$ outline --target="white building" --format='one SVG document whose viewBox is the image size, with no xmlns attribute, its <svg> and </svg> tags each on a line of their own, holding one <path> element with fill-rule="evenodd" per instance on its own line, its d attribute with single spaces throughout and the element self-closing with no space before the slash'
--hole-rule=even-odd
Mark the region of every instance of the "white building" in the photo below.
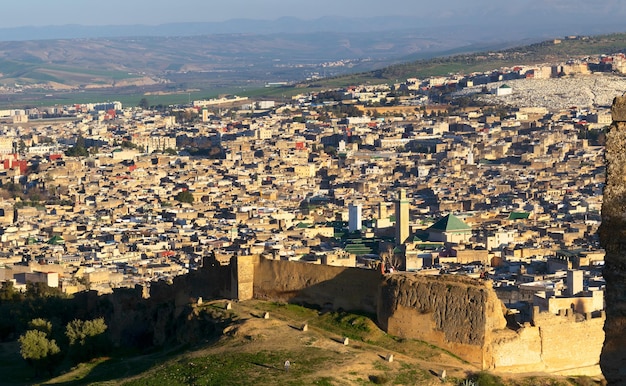
<svg viewBox="0 0 626 386">
<path fill-rule="evenodd" d="M 351 232 L 360 231 L 362 227 L 362 204 L 349 204 L 349 231 Z"/>
<path fill-rule="evenodd" d="M 511 87 L 506 84 L 502 84 L 502 85 L 494 89 L 493 92 L 496 96 L 504 96 L 511 95 L 513 90 Z"/>
</svg>

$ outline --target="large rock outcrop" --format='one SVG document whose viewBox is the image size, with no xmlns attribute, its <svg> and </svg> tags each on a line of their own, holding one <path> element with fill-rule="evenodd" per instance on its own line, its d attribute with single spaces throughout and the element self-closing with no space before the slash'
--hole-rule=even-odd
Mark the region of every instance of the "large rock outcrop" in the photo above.
<svg viewBox="0 0 626 386">
<path fill-rule="evenodd" d="M 626 96 L 615 98 L 612 108 L 612 114 L 613 122 L 607 134 L 606 147 L 606 182 L 603 195 L 602 222 L 599 232 L 601 242 L 606 251 L 604 274 L 606 281 L 606 289 L 605 293 L 606 305 L 605 340 L 600 362 L 604 376 L 610 384 L 626 384 Z"/>
</svg>

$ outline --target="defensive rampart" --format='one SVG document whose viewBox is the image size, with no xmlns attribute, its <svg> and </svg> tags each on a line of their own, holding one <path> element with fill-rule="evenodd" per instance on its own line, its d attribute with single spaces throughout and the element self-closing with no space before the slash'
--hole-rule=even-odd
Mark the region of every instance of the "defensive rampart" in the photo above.
<svg viewBox="0 0 626 386">
<path fill-rule="evenodd" d="M 603 373 L 610 384 L 626 384 L 626 313 L 626 182 L 625 178 L 626 168 L 626 96 L 615 98 L 611 111 L 613 122 L 606 135 L 606 147 L 605 151 L 606 165 L 606 181 L 603 192 L 602 221 L 599 231 L 601 243 L 606 252 L 605 261 L 605 266 L 603 275 L 606 281 L 605 297 L 606 301 L 606 321 L 604 329 L 606 338 L 601 357 L 601 365 Z"/>
<path fill-rule="evenodd" d="M 540 371 L 564 375 L 587 375 L 594 376 L 600 374 L 599 360 L 604 340 L 603 326 L 605 318 L 604 312 L 582 315 L 573 313 L 571 309 L 561 311 L 559 316 L 546 312 L 539 312 L 538 306 L 533 308 L 532 324 L 528 323 L 516 330 L 503 330 L 495 334 L 492 344 L 493 360 L 493 370 L 500 372 L 529 372 Z"/>
<path fill-rule="evenodd" d="M 375 314 L 377 306 L 378 287 L 382 277 L 379 271 L 282 261 L 259 259 L 255 262 L 254 275 L 254 297 L 258 299 L 278 300 L 294 303 L 306 304 L 336 310 L 341 309 L 349 311 L 360 311 Z"/>
<path fill-rule="evenodd" d="M 202 269 L 176 278 L 170 283 L 164 282 L 154 283 L 149 287 L 115 290 L 113 294 L 98 298 L 93 292 L 79 295 L 75 298 L 87 317 L 96 314 L 105 316 L 114 341 L 118 343 L 163 344 L 172 338 L 180 342 L 195 341 L 202 336 L 202 327 L 193 325 L 193 304 L 200 299 L 230 298 L 243 300 L 252 298 L 310 305 L 327 309 L 365 312 L 377 315 L 377 321 L 382 329 L 395 336 L 419 339 L 450 351 L 479 368 L 507 372 L 525 372 L 542 371 L 569 374 L 598 374 L 598 361 L 603 334 L 602 329 L 603 315 L 575 315 L 570 311 L 564 311 L 562 316 L 535 313 L 533 322 L 516 331 L 506 328 L 505 309 L 488 281 L 482 281 L 460 276 L 424 276 L 408 273 L 381 275 L 379 271 L 263 259 L 257 256 L 240 256 L 232 259 L 228 267 L 208 259 Z"/>
<path fill-rule="evenodd" d="M 460 276 L 422 276 L 404 273 L 382 276 L 378 272 L 351 268 L 323 266 L 290 262 L 258 259 L 254 261 L 254 298 L 285 301 L 335 309 L 356 310 L 368 312 L 376 311 L 378 323 L 382 329 L 395 336 L 423 340 L 448 350 L 482 369 L 489 369 L 501 372 L 524 372 L 543 371 L 553 373 L 579 375 L 597 375 L 601 372 L 598 363 L 604 335 L 602 329 L 604 314 L 575 315 L 571 310 L 563 310 L 562 315 L 554 315 L 534 310 L 532 322 L 516 330 L 507 329 L 504 315 L 506 311 L 490 283 Z"/>
<path fill-rule="evenodd" d="M 382 281 L 378 311 L 378 321 L 382 329 L 396 336 L 423 340 L 451 351 L 482 369 L 492 367 L 490 348 L 491 335 L 494 330 L 505 328 L 506 324 L 501 303 L 497 298 L 493 290 L 487 282 L 480 282 L 469 278 L 452 276 L 420 276 L 412 274 L 393 274 Z"/>
</svg>

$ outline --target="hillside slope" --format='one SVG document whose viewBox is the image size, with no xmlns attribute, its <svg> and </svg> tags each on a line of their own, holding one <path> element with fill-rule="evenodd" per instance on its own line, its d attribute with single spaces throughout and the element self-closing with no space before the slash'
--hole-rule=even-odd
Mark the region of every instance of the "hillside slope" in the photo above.
<svg viewBox="0 0 626 386">
<path fill-rule="evenodd" d="M 198 346 L 131 357 L 104 359 L 80 366 L 44 384 L 81 385 L 85 384 L 104 385 L 152 385 L 157 384 L 180 385 L 267 385 L 357 385 L 380 384 L 423 385 L 457 385 L 469 377 L 487 380 L 495 385 L 590 385 L 598 384 L 589 379 L 574 379 L 533 376 L 501 379 L 484 373 L 476 373 L 476 369 L 445 351 L 419 341 L 397 339 L 384 333 L 367 317 L 346 313 L 323 312 L 293 305 L 252 301 L 233 303 L 231 311 L 225 308 L 226 300 L 196 306 L 197 315 L 229 316 L 231 323 L 224 329 L 224 333 L 217 341 L 210 341 L 205 337 L 197 336 Z M 439 376 L 444 369 L 448 375 L 443 383 Z M 286 360 L 290 361 L 289 372 L 283 367 Z M 387 359 L 393 354 L 393 362 Z M 348 336 L 348 345 L 343 343 Z M 269 318 L 262 317 L 268 312 Z M 306 332 L 302 327 L 307 323 Z"/>
</svg>

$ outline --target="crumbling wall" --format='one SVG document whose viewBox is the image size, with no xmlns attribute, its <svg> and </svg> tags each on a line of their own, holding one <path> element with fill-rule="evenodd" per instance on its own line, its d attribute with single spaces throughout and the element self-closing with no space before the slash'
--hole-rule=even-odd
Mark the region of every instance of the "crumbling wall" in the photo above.
<svg viewBox="0 0 626 386">
<path fill-rule="evenodd" d="M 601 356 L 600 363 L 604 376 L 610 384 L 626 384 L 626 316 L 626 96 L 615 98 L 611 109 L 613 122 L 608 131 L 606 138 L 606 182 L 603 193 L 602 222 L 599 231 L 601 243 L 606 251 L 605 264 L 603 275 L 606 281 L 606 288 L 605 295 L 606 303 L 605 342 Z"/>
<path fill-rule="evenodd" d="M 287 261 L 260 259 L 255 266 L 254 275 L 254 297 L 260 299 L 275 300 L 296 303 L 353 311 L 361 311 L 369 313 L 376 313 L 378 287 L 382 277 L 379 271 L 356 268 L 329 266 Z"/>
<path fill-rule="evenodd" d="M 77 296 L 81 303 L 85 305 L 86 313 L 89 317 L 104 316 L 109 329 L 109 333 L 115 345 L 134 345 L 145 347 L 152 345 L 161 345 L 181 335 L 181 331 L 187 328 L 185 324 L 188 316 L 191 311 L 190 305 L 200 299 L 230 298 L 231 280 L 231 266 L 220 266 L 215 260 L 207 259 L 201 269 L 188 274 L 175 277 L 171 282 L 163 281 L 152 283 L 149 287 L 137 286 L 133 289 L 127 288 L 114 289 L 114 293 L 98 297 L 94 296 Z"/>
<path fill-rule="evenodd" d="M 600 354 L 604 338 L 604 333 L 602 327 L 604 323 L 604 312 L 592 317 L 591 313 L 584 315 L 576 315 L 570 310 L 562 310 L 562 315 L 557 315 L 547 312 L 539 313 L 538 307 L 534 308 L 532 326 L 529 322 L 516 331 L 509 330 L 499 331 L 495 334 L 492 344 L 493 350 L 493 370 L 503 372 L 512 372 L 519 373 L 539 371 L 567 375 L 584 375 L 595 376 L 601 374 L 599 363 Z"/>
<path fill-rule="evenodd" d="M 203 326 L 193 316 L 194 310 L 191 305 L 200 297 L 207 299 L 236 297 L 236 292 L 243 292 L 247 298 L 251 279 L 253 298 L 298 303 L 332 309 L 376 313 L 379 326 L 391 335 L 422 340 L 446 349 L 480 368 L 508 372 L 531 372 L 540 371 L 594 375 L 598 373 L 598 360 L 602 339 L 603 315 L 585 315 L 584 320 L 575 317 L 572 311 L 561 316 L 533 313 L 534 323 L 515 331 L 506 328 L 505 311 L 489 281 L 481 281 L 462 276 L 422 276 L 411 273 L 398 273 L 382 276 L 379 271 L 264 259 L 248 256 L 232 262 L 230 267 L 207 262 L 202 269 L 177 277 L 171 282 L 153 283 L 149 288 L 139 286 L 134 289 L 116 289 L 113 294 L 99 297 L 94 293 L 77 294 L 74 301 L 83 311 L 82 319 L 105 316 L 113 341 L 118 344 L 132 344 L 142 347 L 163 344 L 173 340 L 186 343 L 200 336 Z M 235 283 L 241 277 L 244 287 Z"/>
<path fill-rule="evenodd" d="M 381 286 L 378 305 L 378 322 L 383 330 L 397 336 L 423 340 L 449 350 L 480 368 L 492 368 L 491 340 L 494 330 L 506 328 L 502 304 L 498 299 L 489 282 L 482 282 L 471 278 L 454 276 L 423 276 L 412 274 L 393 274 L 385 277 Z"/>
<path fill-rule="evenodd" d="M 542 361 L 545 365 L 548 372 L 566 375 L 599 375 L 601 371 L 599 364 L 600 355 L 604 339 L 604 334 L 602 328 L 604 324 L 604 318 L 600 317 L 577 321 L 572 317 L 552 315 L 549 323 L 544 321 L 539 324 L 542 346 Z"/>
<path fill-rule="evenodd" d="M 508 372 L 526 372 L 545 371 L 545 367 L 542 362 L 541 355 L 542 346 L 540 333 L 538 327 L 528 324 L 516 331 L 512 330 L 504 330 L 496 334 L 492 343 L 493 347 L 493 370 Z"/>
</svg>

